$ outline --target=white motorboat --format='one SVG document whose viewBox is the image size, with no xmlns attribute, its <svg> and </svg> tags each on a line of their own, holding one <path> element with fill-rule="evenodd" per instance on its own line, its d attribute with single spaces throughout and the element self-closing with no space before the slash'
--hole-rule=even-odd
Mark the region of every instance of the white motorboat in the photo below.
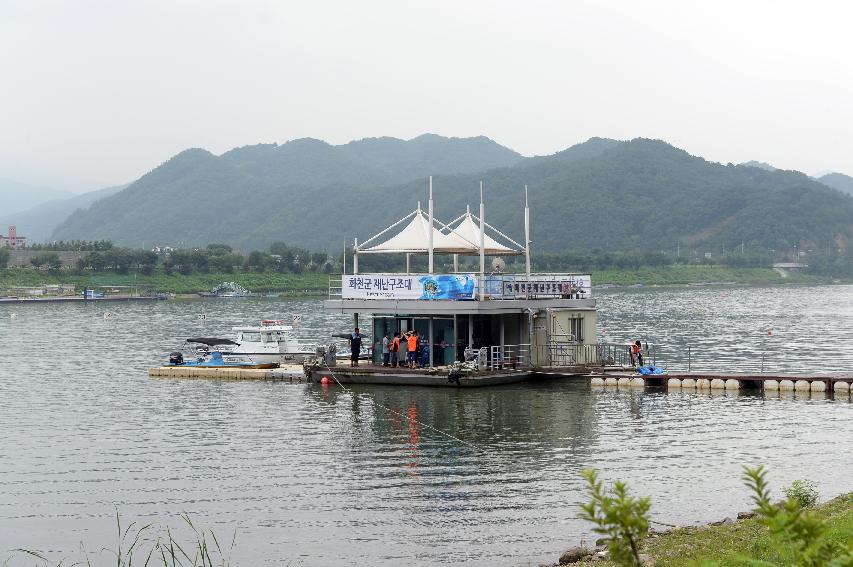
<svg viewBox="0 0 853 567">
<path fill-rule="evenodd" d="M 186 342 L 204 344 L 199 350 L 207 350 L 212 347 L 221 352 L 226 363 L 250 362 L 255 363 L 301 364 L 305 357 L 315 355 L 315 347 L 301 343 L 294 331 L 292 326 L 284 325 L 284 320 L 263 320 L 260 326 L 253 326 L 233 327 L 232 331 L 236 332 L 236 339 L 206 338 L 189 338 Z"/>
</svg>

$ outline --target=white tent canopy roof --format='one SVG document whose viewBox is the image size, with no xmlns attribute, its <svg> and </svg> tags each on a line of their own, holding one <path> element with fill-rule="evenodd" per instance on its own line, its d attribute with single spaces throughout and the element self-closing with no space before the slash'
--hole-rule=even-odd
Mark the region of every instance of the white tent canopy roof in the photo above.
<svg viewBox="0 0 853 567">
<path fill-rule="evenodd" d="M 481 231 L 480 227 L 475 221 L 471 213 L 467 212 L 459 221 L 457 225 L 451 229 L 450 235 L 454 235 L 464 242 L 473 246 L 473 253 L 479 253 L 479 247 Z M 484 243 L 485 255 L 516 255 L 523 254 L 523 251 L 514 249 L 499 243 L 485 232 L 484 237 Z"/>
<path fill-rule="evenodd" d="M 417 210 L 409 223 L 396 235 L 381 243 L 368 248 L 359 249 L 359 253 L 406 253 L 427 254 L 429 250 L 429 220 L 421 210 Z M 455 234 L 446 234 L 433 227 L 433 251 L 437 254 L 468 254 L 477 253 L 478 248 Z"/>
</svg>

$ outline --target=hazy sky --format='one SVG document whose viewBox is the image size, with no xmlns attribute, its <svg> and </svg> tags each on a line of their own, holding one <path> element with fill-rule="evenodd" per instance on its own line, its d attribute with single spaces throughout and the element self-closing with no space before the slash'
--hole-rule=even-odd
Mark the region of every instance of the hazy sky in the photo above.
<svg viewBox="0 0 853 567">
<path fill-rule="evenodd" d="M 754 159 L 810 173 L 836 169 L 853 175 L 853 5 L 847 2 L 717 1 L 427 1 L 181 1 L 75 1 L 0 0 L 0 177 L 78 191 L 131 181 L 186 147 L 204 147 L 217 154 L 239 145 L 314 137 L 337 143 L 381 135 L 410 138 L 427 131 L 450 136 L 487 136 L 526 155 L 553 153 L 593 136 L 660 138 L 713 161 L 738 162 Z"/>
</svg>

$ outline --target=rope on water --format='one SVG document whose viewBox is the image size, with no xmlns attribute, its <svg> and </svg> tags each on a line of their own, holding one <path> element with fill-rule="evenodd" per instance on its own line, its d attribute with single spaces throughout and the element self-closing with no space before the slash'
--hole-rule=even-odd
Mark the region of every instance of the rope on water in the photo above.
<svg viewBox="0 0 853 567">
<path fill-rule="evenodd" d="M 409 416 L 382 404 L 374 398 L 373 403 L 390 413 L 422 427 L 428 429 L 455 441 L 481 452 L 485 452 L 484 449 L 468 441 L 459 438 L 442 430 L 412 418 Z M 338 379 L 329 365 L 324 362 L 326 368 L 336 383 L 347 393 L 352 394 L 352 391 L 345 387 Z"/>
</svg>

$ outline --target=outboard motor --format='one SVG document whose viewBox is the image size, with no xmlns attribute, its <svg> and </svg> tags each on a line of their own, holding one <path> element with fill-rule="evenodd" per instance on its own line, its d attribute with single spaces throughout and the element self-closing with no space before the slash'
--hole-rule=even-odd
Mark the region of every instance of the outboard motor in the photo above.
<svg viewBox="0 0 853 567">
<path fill-rule="evenodd" d="M 183 356 L 181 352 L 171 352 L 169 358 L 169 363 L 172 365 L 181 365 L 184 363 Z"/>
<path fill-rule="evenodd" d="M 325 360 L 325 364 L 330 367 L 335 366 L 337 361 L 336 358 L 337 347 L 334 343 L 330 343 L 326 349 Z"/>
</svg>

